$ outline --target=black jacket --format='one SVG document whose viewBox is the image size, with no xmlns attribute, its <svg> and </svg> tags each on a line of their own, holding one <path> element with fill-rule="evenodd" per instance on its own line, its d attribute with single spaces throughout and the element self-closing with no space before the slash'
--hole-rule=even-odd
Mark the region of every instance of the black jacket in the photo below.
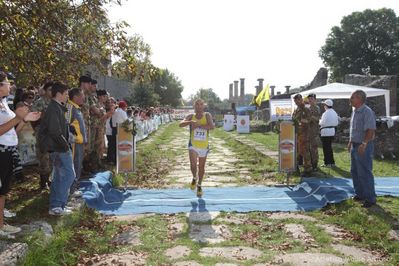
<svg viewBox="0 0 399 266">
<path fill-rule="evenodd" d="M 39 135 L 39 147 L 42 152 L 65 152 L 69 151 L 68 136 L 68 125 L 65 116 L 66 111 L 67 113 L 67 108 L 59 103 L 53 99 L 49 104 L 41 120 Z"/>
</svg>

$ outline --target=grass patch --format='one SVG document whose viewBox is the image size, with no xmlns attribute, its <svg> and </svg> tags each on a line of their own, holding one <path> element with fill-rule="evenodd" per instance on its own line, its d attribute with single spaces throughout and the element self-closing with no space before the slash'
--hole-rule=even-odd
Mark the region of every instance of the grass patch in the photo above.
<svg viewBox="0 0 399 266">
<path fill-rule="evenodd" d="M 115 248 L 110 241 L 112 236 L 116 231 L 117 227 L 109 225 L 102 216 L 87 208 L 82 208 L 79 213 L 75 212 L 74 214 L 59 218 L 54 228 L 54 236 L 48 241 L 40 234 L 34 234 L 26 239 L 29 246 L 29 252 L 20 265 L 75 265 L 86 257 L 90 257 L 94 255 L 113 251 Z"/>
<path fill-rule="evenodd" d="M 128 184 L 131 186 L 139 187 L 156 188 L 164 186 L 165 184 L 164 178 L 171 169 L 170 166 L 174 164 L 174 158 L 177 154 L 177 152 L 170 149 L 164 149 L 163 146 L 169 144 L 176 134 L 179 129 L 177 121 L 164 125 L 162 131 L 156 133 L 156 137 L 152 136 L 142 142 L 139 142 L 137 146 L 137 152 L 136 173 L 129 173 Z"/>
<path fill-rule="evenodd" d="M 334 157 L 337 167 L 333 168 L 319 168 L 319 171 L 315 174 L 319 177 L 329 177 L 333 176 L 342 177 L 350 177 L 350 155 L 347 150 L 347 146 L 345 144 L 337 143 L 333 143 Z M 373 162 L 373 172 L 375 176 L 398 176 L 399 170 L 399 159 L 388 159 L 384 160 L 376 159 Z M 273 132 L 269 132 L 261 133 L 254 132 L 249 134 L 238 134 L 242 137 L 253 141 L 265 146 L 268 149 L 275 151 L 277 151 L 278 143 L 278 134 Z M 323 164 L 324 157 L 322 149 L 320 144 L 319 146 L 318 152 L 319 154 L 319 166 Z M 231 136 L 237 136 L 237 132 L 225 133 Z"/>
<path fill-rule="evenodd" d="M 251 173 L 252 179 L 244 181 L 257 184 L 267 181 L 272 181 L 281 183 L 285 181 L 285 175 L 282 173 L 278 173 L 278 166 L 277 162 L 273 159 L 269 157 L 265 156 L 252 148 L 238 142 L 235 139 L 236 134 L 234 133 L 225 132 L 223 129 L 218 128 L 212 132 L 213 136 L 223 139 L 236 155 L 240 161 L 238 166 L 241 168 L 248 168 Z M 262 134 L 260 133 L 254 133 L 257 134 Z M 250 136 L 248 135 L 243 135 L 244 136 Z"/>
<path fill-rule="evenodd" d="M 378 206 L 368 209 L 362 208 L 359 203 L 349 200 L 338 204 L 330 205 L 319 211 L 312 212 L 311 215 L 326 223 L 335 224 L 347 230 L 352 234 L 352 238 L 345 241 L 346 244 L 368 248 L 372 250 L 377 250 L 391 258 L 387 265 L 399 265 L 399 255 L 397 251 L 399 250 L 399 242 L 395 241 L 389 240 L 388 233 L 393 227 L 398 229 L 399 209 L 399 199 L 387 197 L 378 197 Z"/>
</svg>

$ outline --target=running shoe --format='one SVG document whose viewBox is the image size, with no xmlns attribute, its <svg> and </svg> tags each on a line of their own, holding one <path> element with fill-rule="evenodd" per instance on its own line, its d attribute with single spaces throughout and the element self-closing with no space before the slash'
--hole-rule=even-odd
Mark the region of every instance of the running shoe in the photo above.
<svg viewBox="0 0 399 266">
<path fill-rule="evenodd" d="M 0 228 L 0 236 L 6 236 L 8 235 L 17 233 L 21 231 L 21 228 L 14 226 L 6 224 L 4 224 L 3 227 Z"/>
<path fill-rule="evenodd" d="M 16 216 L 16 213 L 10 211 L 6 209 L 4 209 L 4 217 L 7 218 L 11 218 Z"/>
<path fill-rule="evenodd" d="M 201 186 L 197 186 L 197 197 L 202 197 L 203 193 L 202 188 Z"/>
<path fill-rule="evenodd" d="M 191 190 L 194 190 L 196 186 L 196 179 L 193 178 L 190 186 Z"/>
</svg>

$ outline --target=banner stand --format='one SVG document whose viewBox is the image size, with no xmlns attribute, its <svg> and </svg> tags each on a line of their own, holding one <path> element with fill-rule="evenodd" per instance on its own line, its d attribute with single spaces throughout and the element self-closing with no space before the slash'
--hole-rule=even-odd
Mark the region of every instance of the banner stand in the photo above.
<svg viewBox="0 0 399 266">
<path fill-rule="evenodd" d="M 290 184 L 290 179 L 292 175 L 296 170 L 297 166 L 296 153 L 296 141 L 295 126 L 292 121 L 281 121 L 279 125 L 279 171 L 286 173 L 286 180 L 288 188 Z"/>
<path fill-rule="evenodd" d="M 136 144 L 136 139 L 132 132 L 133 128 L 133 121 L 128 121 L 128 127 L 126 130 L 126 123 L 118 124 L 117 132 L 116 151 L 117 159 L 116 170 L 116 174 L 123 173 L 124 179 L 124 189 L 127 189 L 128 178 L 128 174 L 135 171 Z"/>
</svg>

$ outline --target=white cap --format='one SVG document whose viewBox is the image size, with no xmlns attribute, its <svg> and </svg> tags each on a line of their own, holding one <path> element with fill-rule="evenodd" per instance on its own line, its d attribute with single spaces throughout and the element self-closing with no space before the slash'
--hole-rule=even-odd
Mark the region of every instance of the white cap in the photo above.
<svg viewBox="0 0 399 266">
<path fill-rule="evenodd" d="M 333 101 L 330 99 L 328 99 L 322 102 L 322 104 L 324 104 L 328 106 L 328 107 L 332 107 L 333 105 Z"/>
</svg>

